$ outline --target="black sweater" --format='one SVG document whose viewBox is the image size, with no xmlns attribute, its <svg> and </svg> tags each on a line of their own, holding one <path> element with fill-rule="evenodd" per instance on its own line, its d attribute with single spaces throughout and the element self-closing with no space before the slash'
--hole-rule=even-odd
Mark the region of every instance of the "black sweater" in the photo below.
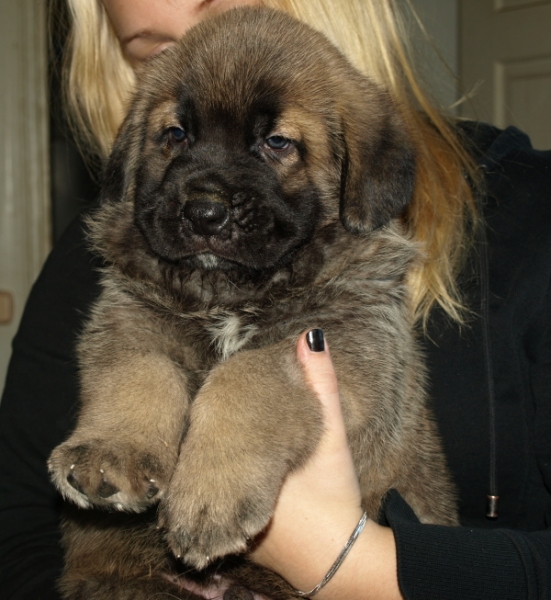
<svg viewBox="0 0 551 600">
<path fill-rule="evenodd" d="M 382 519 L 392 526 L 396 537 L 400 586 L 406 599 L 551 599 L 551 530 L 545 530 L 551 519 L 551 154 L 531 149 L 528 139 L 514 128 L 504 132 L 473 124 L 463 126 L 486 173 L 486 192 L 481 201 L 486 222 L 486 240 L 479 243 L 460 281 L 473 316 L 465 327 L 451 323 L 438 308 L 433 311 L 425 341 L 430 378 L 430 392 L 449 463 L 459 491 L 462 528 L 421 525 L 397 492 L 389 493 Z M 36 600 L 58 598 L 53 585 L 62 563 L 58 526 L 60 500 L 48 478 L 45 462 L 52 449 L 66 437 L 74 422 L 77 403 L 77 377 L 74 353 L 75 340 L 90 306 L 99 293 L 97 268 L 100 262 L 85 249 L 81 220 L 76 220 L 53 251 L 31 293 L 14 346 L 0 413 L 0 599 Z M 485 518 L 486 495 L 490 492 L 492 469 L 500 498 L 498 519 Z M 490 265 L 479 270 L 485 250 Z M 481 302 L 481 291 L 488 284 L 487 302 Z M 495 432 L 495 460 L 492 456 L 492 428 Z"/>
</svg>

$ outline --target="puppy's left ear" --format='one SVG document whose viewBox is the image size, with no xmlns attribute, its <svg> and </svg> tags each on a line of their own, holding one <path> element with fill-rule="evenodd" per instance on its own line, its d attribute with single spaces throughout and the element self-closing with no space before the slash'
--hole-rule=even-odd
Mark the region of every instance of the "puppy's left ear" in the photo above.
<svg viewBox="0 0 551 600">
<path fill-rule="evenodd" d="M 368 91 L 364 88 L 362 95 L 355 94 L 355 106 L 349 106 L 343 120 L 344 129 L 345 153 L 342 172 L 340 213 L 343 224 L 350 231 L 356 233 L 364 233 L 380 228 L 402 213 L 412 198 L 415 181 L 415 172 L 416 168 L 414 147 L 398 110 L 389 96 L 371 84 Z"/>
<path fill-rule="evenodd" d="M 120 128 L 110 155 L 103 169 L 100 199 L 101 203 L 123 201 L 127 199 L 128 193 L 133 187 L 133 182 L 138 159 L 141 140 L 141 129 L 136 124 L 136 119 L 132 110 L 127 116 Z"/>
<path fill-rule="evenodd" d="M 124 154 L 121 144 L 116 144 L 113 149 L 103 170 L 102 175 L 102 182 L 100 199 L 102 203 L 109 201 L 122 201 L 125 195 L 126 186 L 126 174 Z"/>
</svg>

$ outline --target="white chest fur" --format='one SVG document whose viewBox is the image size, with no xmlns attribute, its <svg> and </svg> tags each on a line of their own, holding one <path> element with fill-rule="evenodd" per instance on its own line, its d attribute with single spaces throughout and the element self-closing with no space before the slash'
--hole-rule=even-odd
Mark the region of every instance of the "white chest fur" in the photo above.
<svg viewBox="0 0 551 600">
<path fill-rule="evenodd" d="M 244 325 L 240 317 L 232 313 L 220 314 L 213 323 L 208 328 L 217 351 L 221 356 L 224 361 L 244 346 L 248 342 L 258 329 L 255 325 Z"/>
</svg>

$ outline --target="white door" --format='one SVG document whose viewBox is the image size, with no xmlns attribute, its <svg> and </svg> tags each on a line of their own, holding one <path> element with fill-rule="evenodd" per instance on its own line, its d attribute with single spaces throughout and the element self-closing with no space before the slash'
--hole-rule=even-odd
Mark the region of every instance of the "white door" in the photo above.
<svg viewBox="0 0 551 600">
<path fill-rule="evenodd" d="M 529 134 L 535 147 L 541 149 L 551 148 L 551 0 L 460 0 L 460 79 L 463 92 L 475 89 L 473 100 L 463 106 L 462 115 L 493 123 L 500 127 L 515 125 Z"/>
<path fill-rule="evenodd" d="M 50 246 L 50 215 L 47 80 L 46 25 L 44 0 L 0 0 L 0 54 L 2 58 L 0 69 L 0 391 L 3 387 L 6 369 L 11 351 L 10 346 L 17 327 L 28 292 L 41 267 Z"/>
</svg>

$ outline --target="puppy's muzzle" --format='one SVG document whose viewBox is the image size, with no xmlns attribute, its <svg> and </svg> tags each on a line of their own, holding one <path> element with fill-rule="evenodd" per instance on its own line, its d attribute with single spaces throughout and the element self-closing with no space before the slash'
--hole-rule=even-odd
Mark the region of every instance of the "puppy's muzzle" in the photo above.
<svg viewBox="0 0 551 600">
<path fill-rule="evenodd" d="M 207 236 L 220 235 L 228 225 L 229 217 L 228 211 L 224 202 L 215 196 L 204 196 L 188 200 L 184 206 L 183 215 L 191 224 L 194 233 L 203 236 Z"/>
</svg>

